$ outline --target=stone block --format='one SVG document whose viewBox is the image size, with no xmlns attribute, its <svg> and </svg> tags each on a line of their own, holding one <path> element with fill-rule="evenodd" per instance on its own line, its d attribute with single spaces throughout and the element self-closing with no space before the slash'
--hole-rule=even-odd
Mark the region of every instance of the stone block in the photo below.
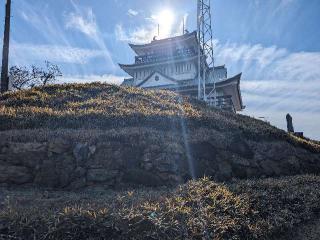
<svg viewBox="0 0 320 240">
<path fill-rule="evenodd" d="M 107 182 L 111 181 L 115 179 L 119 176 L 119 171 L 115 170 L 101 169 L 88 169 L 87 174 L 87 181 L 90 182 Z"/>
<path fill-rule="evenodd" d="M 21 166 L 0 166 L 0 183 L 4 183 L 23 184 L 32 182 L 33 178 L 33 177 L 28 168 Z"/>
</svg>

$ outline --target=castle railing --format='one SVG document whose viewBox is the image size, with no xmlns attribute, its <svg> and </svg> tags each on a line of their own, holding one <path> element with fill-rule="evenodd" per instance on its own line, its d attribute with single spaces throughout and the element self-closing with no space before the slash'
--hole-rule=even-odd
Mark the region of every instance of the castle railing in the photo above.
<svg viewBox="0 0 320 240">
<path fill-rule="evenodd" d="M 232 96 L 230 95 L 226 95 L 228 96 L 217 96 L 215 101 L 214 98 L 207 99 L 207 104 L 210 106 L 214 106 L 223 110 L 232 111 L 232 112 L 236 112 L 232 99 Z"/>
<path fill-rule="evenodd" d="M 158 53 L 150 54 L 142 56 L 136 56 L 135 59 L 135 64 L 140 64 L 153 63 L 171 60 L 179 58 L 183 58 L 192 57 L 196 55 L 196 53 L 194 49 L 190 48 L 185 48 L 181 49 L 178 49 L 168 54 L 169 53 Z"/>
</svg>

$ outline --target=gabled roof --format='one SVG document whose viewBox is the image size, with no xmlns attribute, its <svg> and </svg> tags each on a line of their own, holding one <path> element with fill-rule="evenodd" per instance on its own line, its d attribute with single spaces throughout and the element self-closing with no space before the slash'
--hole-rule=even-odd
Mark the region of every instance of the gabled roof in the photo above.
<svg viewBox="0 0 320 240">
<path fill-rule="evenodd" d="M 236 106 L 235 106 L 238 112 L 239 111 L 245 108 L 243 104 L 240 88 L 240 82 L 242 74 L 241 72 L 233 77 L 216 82 L 216 88 L 217 90 L 222 89 L 229 88 L 233 89 L 237 93 L 233 95 L 233 97 L 239 103 L 238 107 Z M 196 84 L 192 84 L 192 79 L 184 81 L 176 81 L 179 83 L 176 85 L 172 85 L 162 86 L 162 89 L 165 89 L 180 92 L 180 93 L 193 92 L 196 94 L 198 90 L 198 87 L 197 82 L 193 82 Z M 206 85 L 207 93 L 208 93 L 214 88 L 214 84 L 212 83 L 207 83 Z M 157 87 L 150 87 L 148 88 L 155 89 L 159 87 Z"/>
<path fill-rule="evenodd" d="M 224 79 L 216 82 L 216 86 L 228 84 L 233 83 L 235 83 L 239 85 L 240 83 L 241 78 L 242 74 L 243 73 L 240 73 L 230 78 Z"/>
<path fill-rule="evenodd" d="M 180 44 L 183 42 L 190 41 L 197 45 L 198 42 L 197 37 L 197 33 L 195 30 L 194 32 L 185 34 L 180 36 L 173 37 L 159 40 L 154 40 L 150 43 L 138 45 L 136 44 L 129 44 L 130 47 L 134 50 L 137 55 L 144 55 L 144 51 L 147 49 L 152 48 L 163 46 L 170 43 L 171 44 L 173 43 Z"/>
<path fill-rule="evenodd" d="M 154 74 L 158 74 L 170 80 L 171 81 L 176 83 L 177 85 L 178 83 L 178 81 L 173 78 L 166 75 L 158 71 L 153 71 L 147 78 L 137 85 L 137 87 L 140 87 L 141 86 L 149 80 Z"/>
<path fill-rule="evenodd" d="M 231 85 L 235 85 L 237 94 L 234 95 L 236 96 L 232 96 L 237 98 L 239 102 L 239 108 L 237 108 L 237 112 L 238 111 L 245 109 L 245 107 L 243 104 L 242 95 L 241 97 L 240 82 L 242 74 L 243 73 L 240 73 L 230 78 L 220 81 L 216 82 L 216 88 L 221 88 L 226 87 Z"/>
</svg>

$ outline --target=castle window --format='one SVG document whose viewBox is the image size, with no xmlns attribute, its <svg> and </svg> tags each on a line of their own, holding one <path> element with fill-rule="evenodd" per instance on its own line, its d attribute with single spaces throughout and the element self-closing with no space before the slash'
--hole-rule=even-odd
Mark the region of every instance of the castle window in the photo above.
<svg viewBox="0 0 320 240">
<path fill-rule="evenodd" d="M 191 69 L 191 64 L 189 62 L 187 65 L 187 71 L 190 71 Z"/>
<path fill-rule="evenodd" d="M 159 81 L 159 76 L 155 76 L 155 81 Z"/>
</svg>

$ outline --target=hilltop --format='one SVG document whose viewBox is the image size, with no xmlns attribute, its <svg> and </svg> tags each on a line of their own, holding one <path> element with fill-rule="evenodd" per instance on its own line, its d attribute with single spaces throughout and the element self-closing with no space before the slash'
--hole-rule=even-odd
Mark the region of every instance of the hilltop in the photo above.
<svg viewBox="0 0 320 240">
<path fill-rule="evenodd" d="M 283 131 L 276 128 L 265 122 L 246 116 L 223 111 L 208 107 L 201 102 L 186 97 L 182 97 L 172 92 L 161 90 L 148 90 L 97 83 L 90 84 L 80 84 L 54 85 L 8 93 L 0 96 L 0 130 L 23 129 L 93 129 L 108 130 L 113 128 L 134 127 L 148 127 L 165 131 L 170 131 L 176 127 L 181 127 L 181 120 L 190 129 L 208 128 L 227 133 L 237 131 L 242 133 L 246 137 L 288 141 L 294 143 L 299 143 L 313 151 L 319 152 L 319 142 L 305 141 L 299 140 Z"/>
<path fill-rule="evenodd" d="M 22 184 L 31 183 L 45 186 L 63 188 L 67 187 L 95 185 L 120 186 L 130 184 L 154 186 L 163 185 L 176 185 L 194 177 L 210 176 L 216 180 L 229 180 L 233 178 L 249 178 L 290 175 L 306 173 L 318 173 L 320 169 L 319 157 L 320 147 L 318 142 L 298 138 L 265 122 L 246 116 L 220 110 L 207 106 L 201 102 L 166 91 L 155 91 L 97 83 L 85 84 L 53 85 L 45 87 L 8 93 L 0 96 L 0 161 L 4 162 L 6 175 L 2 177 L 2 182 Z M 16 174 L 23 176 L 20 181 L 14 179 Z"/>
</svg>

